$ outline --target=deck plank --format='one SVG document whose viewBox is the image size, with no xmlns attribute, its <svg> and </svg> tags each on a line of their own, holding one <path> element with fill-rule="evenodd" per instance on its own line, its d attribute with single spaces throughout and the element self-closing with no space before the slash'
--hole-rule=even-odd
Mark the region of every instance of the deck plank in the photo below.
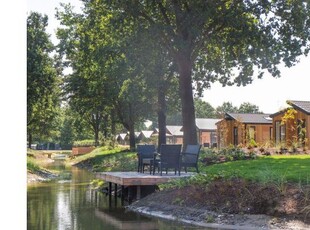
<svg viewBox="0 0 310 230">
<path fill-rule="evenodd" d="M 158 174 L 152 175 L 146 173 L 130 172 L 99 172 L 101 173 L 96 173 L 96 177 L 105 181 L 115 183 L 121 185 L 127 186 L 150 185 L 157 185 L 159 184 L 168 182 L 169 180 L 176 179 L 182 177 L 189 177 L 195 175 L 196 173 L 189 172 L 187 173 L 182 172 L 180 176 L 178 174 L 176 175 L 172 172 L 168 172 L 168 174 L 163 173 L 162 177 Z"/>
</svg>

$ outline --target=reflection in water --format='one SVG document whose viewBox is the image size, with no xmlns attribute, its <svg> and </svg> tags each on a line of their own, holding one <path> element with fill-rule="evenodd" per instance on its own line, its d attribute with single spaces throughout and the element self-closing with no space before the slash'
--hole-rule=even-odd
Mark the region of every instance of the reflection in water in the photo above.
<svg viewBox="0 0 310 230">
<path fill-rule="evenodd" d="M 104 194 L 94 191 L 89 187 L 89 183 L 95 176 L 90 172 L 73 167 L 70 169 L 65 168 L 63 164 L 57 162 L 49 167 L 60 169 L 66 174 L 72 174 L 70 180 L 65 180 L 28 186 L 27 193 L 27 230 L 76 230 L 82 230 L 129 229 L 188 229 L 190 226 L 182 226 L 175 223 L 164 222 L 159 220 L 141 216 L 135 213 L 127 211 L 120 206 L 120 200 L 117 200 L 116 207 L 109 207 L 108 197 Z"/>
</svg>

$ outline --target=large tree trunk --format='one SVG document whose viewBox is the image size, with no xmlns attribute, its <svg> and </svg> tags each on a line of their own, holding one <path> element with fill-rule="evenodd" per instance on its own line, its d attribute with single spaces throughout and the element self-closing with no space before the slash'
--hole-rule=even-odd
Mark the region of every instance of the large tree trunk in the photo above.
<svg viewBox="0 0 310 230">
<path fill-rule="evenodd" d="M 160 149 L 161 144 L 166 144 L 166 107 L 165 94 L 164 90 L 160 87 L 158 89 L 158 108 L 157 112 L 158 118 L 158 127 L 159 131 L 158 142 L 158 148 Z"/>
<path fill-rule="evenodd" d="M 135 139 L 134 124 L 132 123 L 133 124 L 129 124 L 129 139 L 130 147 L 130 151 L 135 151 L 135 146 L 136 144 Z"/>
<path fill-rule="evenodd" d="M 91 123 L 93 127 L 94 135 L 95 146 L 96 148 L 99 144 L 99 128 L 100 122 L 101 116 L 100 118 L 101 114 L 100 116 L 97 112 L 96 114 L 92 114 L 92 118 Z"/>
<path fill-rule="evenodd" d="M 32 135 L 29 131 L 28 136 L 28 148 L 31 148 L 32 139 Z"/>
<path fill-rule="evenodd" d="M 195 120 L 195 113 L 193 96 L 192 85 L 191 72 L 192 68 L 190 59 L 190 55 L 185 55 L 180 54 L 177 58 L 179 73 L 179 81 L 180 93 L 182 108 L 183 131 L 183 144 L 185 148 L 189 144 L 197 144 L 197 136 Z"/>
</svg>

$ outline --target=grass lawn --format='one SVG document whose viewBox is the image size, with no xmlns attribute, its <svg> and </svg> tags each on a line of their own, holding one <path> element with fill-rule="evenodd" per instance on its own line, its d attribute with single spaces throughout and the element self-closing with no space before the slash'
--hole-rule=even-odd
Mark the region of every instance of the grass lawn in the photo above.
<svg viewBox="0 0 310 230">
<path fill-rule="evenodd" d="M 232 175 L 234 174 L 243 177 L 243 178 L 265 183 L 266 182 L 276 182 L 274 181 L 290 182 L 306 184 L 310 184 L 310 155 L 276 155 L 272 156 L 260 157 L 254 160 L 245 160 L 235 161 L 218 164 L 207 166 L 201 166 L 201 173 L 213 174 L 222 171 Z"/>
<path fill-rule="evenodd" d="M 93 171 L 101 172 L 104 171 L 135 171 L 137 168 L 137 157 L 135 152 L 128 152 L 128 149 L 121 148 L 115 148 L 111 150 L 108 150 L 104 148 L 98 148 L 88 154 L 78 156 L 72 160 L 67 161 L 70 165 L 75 164 L 83 163 L 90 166 Z"/>
</svg>

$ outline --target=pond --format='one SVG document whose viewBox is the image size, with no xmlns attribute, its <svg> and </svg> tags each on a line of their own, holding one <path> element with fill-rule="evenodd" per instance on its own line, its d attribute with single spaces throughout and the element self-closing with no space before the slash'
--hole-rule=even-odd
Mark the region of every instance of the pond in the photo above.
<svg viewBox="0 0 310 230">
<path fill-rule="evenodd" d="M 63 163 L 63 161 L 55 160 L 55 162 L 49 165 L 48 168 L 61 170 L 62 179 L 51 182 L 32 185 L 28 186 L 27 191 L 27 229 L 32 230 L 48 230 L 52 229 L 63 230 L 71 230 L 122 229 L 141 229 L 145 230 L 152 229 L 199 229 L 195 227 L 148 217 L 132 212 L 128 211 L 121 206 L 121 202 L 118 198 L 116 202 L 109 206 L 108 196 L 91 188 L 90 183 L 95 178 L 91 172 L 74 167 L 66 168 Z"/>
</svg>

